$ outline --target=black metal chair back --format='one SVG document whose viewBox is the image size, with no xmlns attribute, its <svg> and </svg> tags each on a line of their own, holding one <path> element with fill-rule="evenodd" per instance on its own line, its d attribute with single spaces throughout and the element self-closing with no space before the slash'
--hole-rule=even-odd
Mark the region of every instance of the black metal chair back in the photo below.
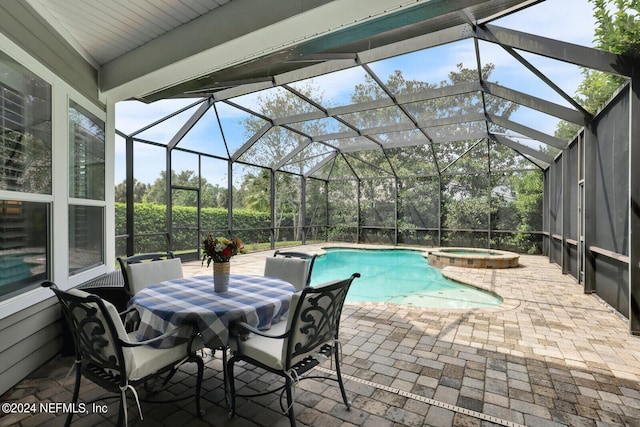
<svg viewBox="0 0 640 427">
<path fill-rule="evenodd" d="M 261 331 L 242 322 L 237 325 L 235 346 L 232 346 L 234 353 L 227 363 L 227 375 L 229 379 L 231 403 L 231 415 L 235 414 L 236 402 L 234 364 L 240 360 L 253 364 L 284 378 L 285 384 L 277 389 L 252 395 L 237 395 L 245 397 L 261 396 L 267 393 L 283 390 L 286 394 L 287 400 L 286 408 L 281 404 L 282 411 L 287 413 L 292 427 L 296 425 L 293 407 L 293 387 L 297 381 L 303 379 L 302 375 L 319 364 L 321 359 L 317 356 L 329 357 L 333 356 L 335 360 L 336 378 L 327 378 L 338 382 L 343 400 L 348 410 L 350 406 L 341 376 L 339 342 L 338 344 L 340 318 L 347 293 L 354 279 L 361 276 L 357 272 L 347 279 L 333 281 L 314 287 L 306 287 L 292 296 L 290 312 L 284 332 L 269 335 L 269 331 Z M 251 332 L 260 339 L 241 340 L 242 332 Z M 318 378 L 311 376 L 307 376 L 303 378 Z"/>
<path fill-rule="evenodd" d="M 47 286 L 54 292 L 59 301 L 62 308 L 62 313 L 72 335 L 76 352 L 76 359 L 82 363 L 82 369 L 92 373 L 100 371 L 111 374 L 109 381 L 103 382 L 107 377 L 101 373 L 98 379 L 100 385 L 113 391 L 118 391 L 118 386 L 126 384 L 125 358 L 122 346 L 118 344 L 118 332 L 109 312 L 102 299 L 94 295 L 85 296 L 79 292 L 63 292 L 50 282 Z M 123 328 L 122 333 L 126 333 Z"/>
<path fill-rule="evenodd" d="M 134 352 L 134 347 L 146 346 L 149 341 L 141 342 L 131 342 L 121 318 L 115 307 L 98 296 L 79 290 L 61 291 L 53 282 L 47 281 L 41 285 L 52 290 L 60 303 L 63 317 L 68 326 L 73 338 L 76 355 L 75 359 L 76 375 L 73 397 L 74 405 L 78 400 L 82 375 L 106 390 L 120 395 L 120 405 L 118 425 L 127 424 L 128 420 L 126 398 L 126 392 L 132 388 L 142 419 L 142 413 L 134 386 L 139 383 L 144 383 L 149 379 L 166 373 L 165 385 L 183 361 L 195 362 L 198 366 L 198 372 L 196 388 L 196 409 L 200 416 L 200 393 L 204 365 L 202 360 L 192 349 L 192 342 L 183 350 L 179 349 L 177 354 L 161 360 L 154 369 L 144 374 L 136 373 L 133 367 L 138 366 L 143 354 Z M 150 351 L 158 351 L 160 358 L 172 349 L 154 349 Z M 70 411 L 67 417 L 65 426 L 69 426 L 74 412 Z"/>
<path fill-rule="evenodd" d="M 295 294 L 290 305 L 296 309 L 289 316 L 287 329 L 288 333 L 284 347 L 286 352 L 284 356 L 286 369 L 290 368 L 315 352 L 324 345 L 328 344 L 332 345 L 338 340 L 339 323 L 345 299 L 353 279 L 361 275 L 357 273 L 347 279 L 332 281 L 317 287 L 307 287 L 299 294 Z"/>
</svg>

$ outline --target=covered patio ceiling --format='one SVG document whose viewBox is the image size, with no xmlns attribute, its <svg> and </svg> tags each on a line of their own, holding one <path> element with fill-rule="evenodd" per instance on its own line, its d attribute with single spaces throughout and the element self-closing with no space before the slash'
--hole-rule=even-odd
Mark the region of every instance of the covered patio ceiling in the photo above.
<svg viewBox="0 0 640 427">
<path fill-rule="evenodd" d="M 543 2 L 514 0 L 393 2 L 317 1 L 294 7 L 283 1 L 268 10 L 254 1 L 168 2 L 177 14 L 143 8 L 142 2 L 114 3 L 112 14 L 98 8 L 93 12 L 74 12 L 56 0 L 30 0 L 32 4 L 43 6 L 98 63 L 104 95 L 149 103 L 178 98 L 185 102 L 177 112 L 135 129 L 120 129 L 128 136 L 144 139 L 154 127 L 165 126 L 166 120 L 181 116 L 170 139 L 161 142 L 171 149 L 176 147 L 299 174 L 326 179 L 336 158 L 355 171 L 354 163 L 362 163 L 373 174 L 401 175 L 403 168 L 394 154 L 398 148 L 431 160 L 419 173 L 426 175 L 443 173 L 463 155 L 481 146 L 490 158 L 492 148 L 514 152 L 524 162 L 510 166 L 546 168 L 553 159 L 553 149 L 562 150 L 570 143 L 552 136 L 559 119 L 581 126 L 590 123 L 595 112 L 586 111 L 546 70 L 565 66 L 591 69 L 628 77 L 632 71 L 625 57 L 497 25 L 501 18 L 520 13 Z M 139 21 L 141 34 L 138 45 L 119 46 L 108 32 L 116 31 L 117 11 Z M 192 142 L 194 132 L 208 117 L 218 124 L 220 144 L 214 147 Z M 81 14 L 98 13 L 107 20 L 95 40 L 88 36 Z M 232 32 L 234 39 L 203 26 L 233 17 L 245 33 Z M 269 138 L 280 141 L 281 149 L 258 162 L 260 141 Z M 244 117 L 258 125 L 251 134 L 241 134 L 226 117 Z M 166 71 L 187 65 L 194 66 L 189 79 L 179 72 L 173 79 L 161 78 Z M 278 47 L 264 45 L 265 33 L 284 35 Z M 154 38 L 152 29 L 176 15 L 183 17 L 181 22 L 174 20 Z M 517 76 L 500 73 L 505 61 L 518 66 Z M 310 32 L 299 26 L 323 20 L 323 31 Z M 206 60 L 235 46 L 240 51 L 223 59 Z M 404 83 L 391 85 L 394 70 L 400 70 Z M 288 104 L 275 110 L 268 103 L 278 99 Z M 245 50 L 248 36 L 253 42 L 251 52 Z M 238 13 L 252 11 L 249 19 Z"/>
</svg>

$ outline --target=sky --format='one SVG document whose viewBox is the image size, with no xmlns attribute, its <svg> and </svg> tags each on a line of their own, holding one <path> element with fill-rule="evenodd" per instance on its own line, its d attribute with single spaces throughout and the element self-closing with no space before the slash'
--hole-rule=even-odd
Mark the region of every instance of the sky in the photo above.
<svg viewBox="0 0 640 427">
<path fill-rule="evenodd" d="M 592 46 L 594 34 L 594 21 L 591 4 L 586 0 L 546 0 L 527 9 L 493 22 L 491 24 L 585 46 Z M 373 71 L 384 80 L 396 69 L 401 69 L 406 79 L 420 79 L 434 84 L 446 79 L 449 72 L 455 69 L 456 64 L 463 63 L 466 68 L 476 68 L 473 43 L 470 38 L 445 47 L 439 47 L 369 64 Z M 526 68 L 498 46 L 480 41 L 480 54 L 482 63 L 490 62 L 496 65 L 491 80 L 508 87 L 567 106 L 567 102 L 531 74 Z M 223 123 L 225 135 L 221 135 L 219 129 L 204 125 L 203 121 L 194 127 L 184 142 L 179 146 L 201 150 L 203 142 L 227 140 L 235 151 L 248 138 L 239 123 L 248 114 L 226 105 L 219 105 L 217 111 L 211 110 L 206 114 L 214 121 L 216 113 Z M 191 104 L 196 100 L 165 100 L 146 105 L 135 101 L 126 101 L 116 104 L 116 128 L 127 134 Z M 548 76 L 569 95 L 573 96 L 582 78 L 579 68 L 530 54 L 522 54 L 526 59 Z M 350 69 L 334 75 L 315 78 L 315 84 L 322 87 L 324 98 L 332 100 L 333 106 L 344 105 L 355 83 L 363 79 L 360 69 Z M 135 175 L 140 182 L 150 183 L 160 176 L 160 172 L 165 166 L 165 149 L 137 143 Z M 181 125 L 199 106 L 194 106 L 187 111 L 162 124 L 139 134 L 141 138 L 166 144 Z M 540 113 L 521 107 L 510 119 L 553 135 L 557 123 Z M 226 186 L 226 162 L 210 161 L 204 173 L 208 181 Z M 122 138 L 116 137 L 116 184 L 125 180 L 124 143 Z M 173 161 L 173 170 L 197 169 L 193 156 L 179 155 Z M 233 100 L 249 108 L 255 104 L 257 95 L 251 94 Z M 226 156 L 220 143 L 217 149 L 208 149 L 207 153 Z M 423 64 L 434 64 L 427 67 Z"/>
</svg>

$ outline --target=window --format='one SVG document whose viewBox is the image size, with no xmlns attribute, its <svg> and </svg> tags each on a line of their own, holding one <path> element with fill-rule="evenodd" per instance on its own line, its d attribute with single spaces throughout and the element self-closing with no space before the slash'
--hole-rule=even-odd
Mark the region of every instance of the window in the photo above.
<svg viewBox="0 0 640 427">
<path fill-rule="evenodd" d="M 52 194 L 52 175 L 51 86 L 41 79 L 0 51 L 0 190 L 18 191 L 27 193 Z"/>
<path fill-rule="evenodd" d="M 71 205 L 69 208 L 69 274 L 72 275 L 84 270 L 104 264 L 104 234 L 103 230 L 104 218 L 104 208 L 97 206 L 77 206 Z"/>
<path fill-rule="evenodd" d="M 69 194 L 70 199 L 69 208 L 69 271 L 70 275 L 104 264 L 104 225 L 105 221 L 104 204 L 99 202 L 105 200 L 105 130 L 104 122 L 93 115 L 72 100 L 69 106 Z"/>
<path fill-rule="evenodd" d="M 0 299 L 8 298 L 28 288 L 34 287 L 49 277 L 49 217 L 49 204 L 45 203 L 29 202 L 13 200 L 0 200 Z"/>
<path fill-rule="evenodd" d="M 51 85 L 37 76 L 4 53 L 0 51 L 0 192 L 4 194 L 0 200 L 0 300 L 9 298 L 28 289 L 38 286 L 41 281 L 50 278 L 50 233 L 51 227 L 50 202 L 52 191 L 52 136 Z M 13 197 L 12 192 L 21 193 L 19 197 Z"/>
<path fill-rule="evenodd" d="M 70 174 L 69 179 L 70 197 L 83 199 L 104 200 L 105 178 L 105 142 L 104 123 L 72 101 L 69 110 L 69 132 Z"/>
</svg>

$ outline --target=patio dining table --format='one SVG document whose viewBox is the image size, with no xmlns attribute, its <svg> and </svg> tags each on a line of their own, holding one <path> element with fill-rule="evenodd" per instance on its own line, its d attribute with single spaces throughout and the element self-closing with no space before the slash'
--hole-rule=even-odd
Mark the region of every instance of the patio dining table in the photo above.
<svg viewBox="0 0 640 427">
<path fill-rule="evenodd" d="M 139 312 L 140 323 L 137 333 L 139 340 L 151 339 L 175 329 L 180 330 L 159 342 L 156 347 L 170 347 L 189 339 L 194 326 L 201 335 L 205 346 L 212 348 L 225 347 L 228 343 L 230 327 L 237 321 L 242 321 L 260 329 L 268 329 L 288 311 L 292 295 L 296 289 L 289 283 L 278 278 L 256 275 L 230 274 L 229 290 L 225 292 L 215 292 L 212 275 L 188 277 L 161 282 L 143 289 L 133 297 L 130 304 Z"/>
</svg>

